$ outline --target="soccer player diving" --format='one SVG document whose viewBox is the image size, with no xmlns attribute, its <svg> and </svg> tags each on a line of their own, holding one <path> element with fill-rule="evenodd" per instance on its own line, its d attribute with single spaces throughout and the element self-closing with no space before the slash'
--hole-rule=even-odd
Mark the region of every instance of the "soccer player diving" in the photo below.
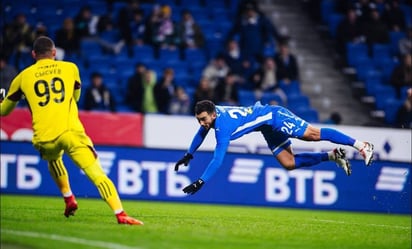
<svg viewBox="0 0 412 249">
<path fill-rule="evenodd" d="M 190 194 L 195 194 L 216 172 L 222 164 L 226 152 L 230 142 L 244 135 L 254 131 L 261 132 L 269 148 L 274 156 L 285 169 L 290 170 L 314 166 L 324 161 L 335 161 L 337 165 L 343 169 L 348 176 L 351 174 L 351 167 L 350 163 L 346 157 L 346 151 L 343 147 L 338 147 L 328 152 L 319 152 L 294 154 L 293 152 L 290 138 L 295 138 L 307 141 L 329 141 L 336 144 L 351 146 L 359 151 L 368 167 L 373 161 L 373 144 L 357 140 L 335 129 L 329 128 L 317 128 L 297 116 L 287 109 L 281 106 L 271 105 L 262 105 L 259 101 L 254 105 L 249 107 L 235 106 L 219 106 L 208 100 L 204 100 L 196 103 L 195 108 L 195 116 L 199 123 L 200 127 L 194 137 L 188 150 L 183 157 L 175 165 L 176 172 L 182 164 L 187 166 L 195 153 L 204 140 L 211 128 L 215 129 L 216 145 L 213 157 L 205 170 L 198 180 L 183 188 L 183 192 Z"/>
</svg>

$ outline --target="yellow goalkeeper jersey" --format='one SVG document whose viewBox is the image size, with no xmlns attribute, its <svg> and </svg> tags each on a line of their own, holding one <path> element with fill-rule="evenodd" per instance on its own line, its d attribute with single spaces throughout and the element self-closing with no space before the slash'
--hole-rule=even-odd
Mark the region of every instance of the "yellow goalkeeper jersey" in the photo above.
<svg viewBox="0 0 412 249">
<path fill-rule="evenodd" d="M 24 95 L 29 105 L 32 115 L 33 139 L 33 143 L 51 141 L 55 139 L 64 132 L 69 130 L 74 131 L 84 132 L 83 126 L 79 120 L 77 102 L 80 96 L 80 91 L 81 83 L 78 68 L 74 63 L 49 59 L 41 59 L 18 74 L 11 84 L 5 100 L 1 104 L 1 115 L 7 115 L 21 98 Z"/>
</svg>

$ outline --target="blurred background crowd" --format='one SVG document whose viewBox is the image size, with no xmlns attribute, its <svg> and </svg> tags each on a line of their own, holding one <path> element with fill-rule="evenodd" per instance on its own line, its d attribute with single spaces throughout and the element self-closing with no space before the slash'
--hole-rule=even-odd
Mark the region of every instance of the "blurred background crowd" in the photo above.
<svg viewBox="0 0 412 249">
<path fill-rule="evenodd" d="M 262 1 L 252 0 L 100 0 L 63 0 L 59 1 L 43 0 L 30 1 L 16 0 L 11 1 L 3 0 L 1 4 L 1 30 L 0 77 L 1 88 L 7 89 L 14 75 L 32 63 L 31 46 L 36 36 L 47 35 L 53 39 L 58 50 L 57 59 L 74 62 L 79 67 L 83 88 L 79 105 L 80 109 L 119 112 L 159 113 L 174 115 L 192 115 L 194 103 L 203 99 L 209 99 L 221 105 L 250 105 L 259 100 L 263 103 L 284 105 L 309 122 L 340 124 L 344 118 L 338 109 L 327 114 L 329 118 L 320 118 L 319 110 L 311 106 L 311 97 L 302 90 L 301 56 L 293 50 L 294 37 L 280 29 L 272 16 L 261 8 Z M 295 1 L 315 25 L 327 27 L 326 34 L 341 68 L 352 69 L 351 80 L 357 82 L 356 95 L 349 98 L 368 97 L 372 100 L 372 116 L 381 118 L 375 125 L 411 128 L 412 98 L 408 98 L 406 92 L 412 85 L 412 10 L 411 1 L 393 0 L 307 0 Z M 271 4 L 269 0 L 262 4 Z"/>
</svg>

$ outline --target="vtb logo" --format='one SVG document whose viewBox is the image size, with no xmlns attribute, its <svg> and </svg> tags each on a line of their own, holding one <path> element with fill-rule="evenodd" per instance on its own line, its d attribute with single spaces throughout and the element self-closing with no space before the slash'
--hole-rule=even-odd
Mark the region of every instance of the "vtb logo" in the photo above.
<svg viewBox="0 0 412 249">
<path fill-rule="evenodd" d="M 407 181 L 409 170 L 408 168 L 403 168 L 387 167 L 381 167 L 381 171 L 375 186 L 376 191 L 377 190 L 386 191 L 401 192 L 404 188 L 405 184 Z"/>
<path fill-rule="evenodd" d="M 262 160 L 250 159 L 239 158 L 239 159 L 234 160 L 234 164 L 229 175 L 229 182 L 243 183 L 247 183 L 252 184 L 257 182 L 263 166 L 264 164 Z"/>
</svg>

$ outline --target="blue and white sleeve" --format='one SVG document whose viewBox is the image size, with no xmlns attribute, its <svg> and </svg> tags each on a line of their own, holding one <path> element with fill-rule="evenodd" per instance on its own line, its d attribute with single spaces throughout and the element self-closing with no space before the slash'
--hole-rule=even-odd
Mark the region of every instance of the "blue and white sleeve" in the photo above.
<svg viewBox="0 0 412 249">
<path fill-rule="evenodd" d="M 226 140 L 218 142 L 215 149 L 213 158 L 200 178 L 204 181 L 207 182 L 216 172 L 219 169 L 223 162 L 223 160 L 229 145 L 230 140 Z"/>
<path fill-rule="evenodd" d="M 203 142 L 205 138 L 208 133 L 209 130 L 207 130 L 203 127 L 201 126 L 198 131 L 194 137 L 190 146 L 188 152 L 189 153 L 193 155 L 193 154 L 199 147 Z"/>
</svg>

